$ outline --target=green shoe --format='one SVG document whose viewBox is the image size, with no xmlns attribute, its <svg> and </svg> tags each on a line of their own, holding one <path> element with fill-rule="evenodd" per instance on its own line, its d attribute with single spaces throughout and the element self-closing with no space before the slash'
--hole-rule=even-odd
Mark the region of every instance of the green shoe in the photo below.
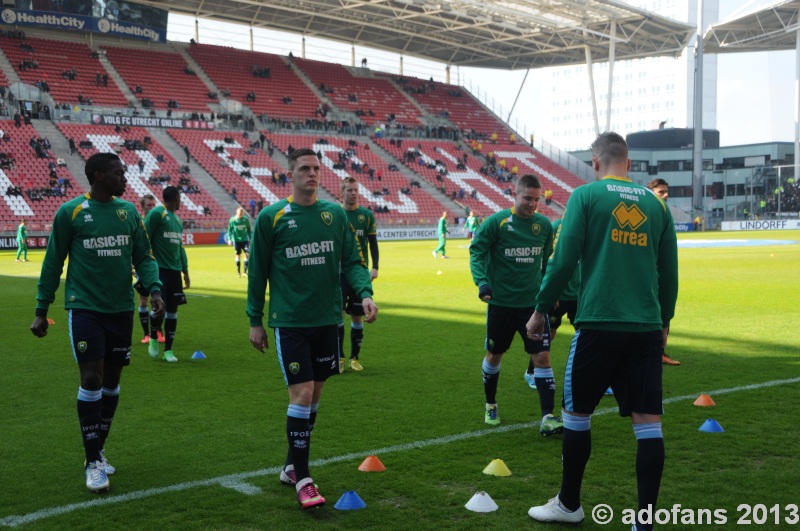
<svg viewBox="0 0 800 531">
<path fill-rule="evenodd" d="M 148 353 L 152 359 L 156 359 L 159 355 L 159 344 L 157 338 L 150 338 L 148 345 Z"/>
<path fill-rule="evenodd" d="M 547 436 L 562 433 L 564 428 L 563 419 L 559 416 L 554 416 L 551 414 L 543 416 L 540 426 L 540 436 Z"/>
<path fill-rule="evenodd" d="M 500 420 L 498 415 L 497 406 L 495 405 L 486 408 L 485 415 L 485 423 L 491 425 L 495 426 L 500 424 Z"/>
<path fill-rule="evenodd" d="M 162 358 L 164 360 L 168 362 L 169 363 L 174 363 L 178 361 L 178 360 L 174 355 L 172 350 L 168 350 L 163 353 Z"/>
</svg>

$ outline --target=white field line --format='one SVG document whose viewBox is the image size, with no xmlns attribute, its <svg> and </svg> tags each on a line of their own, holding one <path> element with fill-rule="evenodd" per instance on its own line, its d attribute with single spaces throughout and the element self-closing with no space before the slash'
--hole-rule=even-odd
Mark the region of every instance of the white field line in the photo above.
<svg viewBox="0 0 800 531">
<path fill-rule="evenodd" d="M 279 474 L 282 467 L 278 466 L 259 470 L 176 484 L 174 485 L 137 491 L 119 495 L 99 497 L 90 501 L 49 508 L 22 515 L 14 515 L 0 518 L 0 526 L 13 527 L 30 523 L 43 519 L 79 510 L 126 502 L 205 486 L 218 485 L 251 495 L 261 493 L 259 488 L 246 484 L 246 479 Z M 360 452 L 356 452 L 310 462 L 310 466 L 316 467 L 364 458 L 371 455 L 378 455 L 446 444 L 462 440 L 535 427 L 539 422 L 531 422 L 503 426 L 387 447 Z M 800 377 L 791 378 L 710 391 L 706 391 L 709 395 L 716 396 L 743 391 L 759 389 L 796 383 L 800 383 Z M 671 397 L 664 400 L 664 404 L 696 399 L 698 394 Z M 594 416 L 618 412 L 617 406 L 595 410 Z"/>
</svg>

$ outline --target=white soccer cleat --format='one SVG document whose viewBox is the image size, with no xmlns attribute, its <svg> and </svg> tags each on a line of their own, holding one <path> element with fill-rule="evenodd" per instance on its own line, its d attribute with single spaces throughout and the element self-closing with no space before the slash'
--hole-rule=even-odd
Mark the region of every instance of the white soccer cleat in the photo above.
<svg viewBox="0 0 800 531">
<path fill-rule="evenodd" d="M 85 471 L 86 475 L 86 487 L 93 492 L 98 492 L 109 489 L 110 485 L 106 472 L 101 467 L 101 461 L 94 461 L 89 464 Z"/>
<path fill-rule="evenodd" d="M 100 450 L 100 455 L 101 459 L 99 461 L 95 461 L 101 469 L 105 472 L 107 476 L 113 475 L 116 470 L 107 460 L 104 453 L 104 450 Z M 87 462 L 84 460 L 84 466 L 87 467 Z"/>
<path fill-rule="evenodd" d="M 107 460 L 105 456 L 104 449 L 100 451 L 100 455 L 101 459 L 100 463 L 106 475 L 109 476 L 114 474 L 116 470 Z"/>
<path fill-rule="evenodd" d="M 535 520 L 543 522 L 555 522 L 578 523 L 584 520 L 585 516 L 581 506 L 576 511 L 570 512 L 561 507 L 558 495 L 550 500 L 544 505 L 532 507 L 528 510 L 528 515 Z"/>
</svg>

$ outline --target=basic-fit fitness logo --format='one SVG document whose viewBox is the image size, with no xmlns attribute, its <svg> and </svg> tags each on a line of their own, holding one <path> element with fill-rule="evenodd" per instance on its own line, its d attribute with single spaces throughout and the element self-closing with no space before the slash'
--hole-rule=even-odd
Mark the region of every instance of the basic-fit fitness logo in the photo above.
<svg viewBox="0 0 800 531">
<path fill-rule="evenodd" d="M 636 204 L 628 205 L 622 202 L 611 212 L 620 228 L 614 228 L 611 232 L 611 240 L 617 243 L 647 247 L 647 232 L 638 233 L 635 231 L 639 228 L 646 222 L 648 218 Z"/>
</svg>

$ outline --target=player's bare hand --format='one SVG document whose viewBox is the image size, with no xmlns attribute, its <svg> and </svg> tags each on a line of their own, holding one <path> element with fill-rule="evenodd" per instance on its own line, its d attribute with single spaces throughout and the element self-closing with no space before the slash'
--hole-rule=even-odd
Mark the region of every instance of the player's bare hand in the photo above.
<svg viewBox="0 0 800 531">
<path fill-rule="evenodd" d="M 669 327 L 665 327 L 662 331 L 662 348 L 666 350 L 668 338 L 669 332 Z"/>
<path fill-rule="evenodd" d="M 531 339 L 540 339 L 544 331 L 544 320 L 546 317 L 546 315 L 539 312 L 535 310 L 533 314 L 526 325 L 527 336 Z"/>
<path fill-rule="evenodd" d="M 183 274 L 184 280 L 184 289 L 189 289 L 191 285 L 190 278 L 188 272 L 187 272 Z"/>
<path fill-rule="evenodd" d="M 255 326 L 250 328 L 250 336 L 249 338 L 251 343 L 258 351 L 263 352 L 269 348 L 267 332 L 263 326 Z"/>
<path fill-rule="evenodd" d="M 30 328 L 33 334 L 38 337 L 45 337 L 47 334 L 48 326 L 48 322 L 46 317 L 36 316 Z"/>
<path fill-rule="evenodd" d="M 161 292 L 153 292 L 150 297 L 153 315 L 155 318 L 160 318 L 164 315 L 165 311 L 165 304 L 161 296 Z"/>
<path fill-rule="evenodd" d="M 370 280 L 372 281 L 378 278 L 378 270 L 373 268 L 373 269 L 370 270 Z"/>
<path fill-rule="evenodd" d="M 362 301 L 362 306 L 364 313 L 365 321 L 368 323 L 373 323 L 377 319 L 378 309 L 372 298 L 364 298 Z"/>
<path fill-rule="evenodd" d="M 233 242 L 232 240 L 228 240 L 228 246 L 233 246 Z"/>
</svg>

